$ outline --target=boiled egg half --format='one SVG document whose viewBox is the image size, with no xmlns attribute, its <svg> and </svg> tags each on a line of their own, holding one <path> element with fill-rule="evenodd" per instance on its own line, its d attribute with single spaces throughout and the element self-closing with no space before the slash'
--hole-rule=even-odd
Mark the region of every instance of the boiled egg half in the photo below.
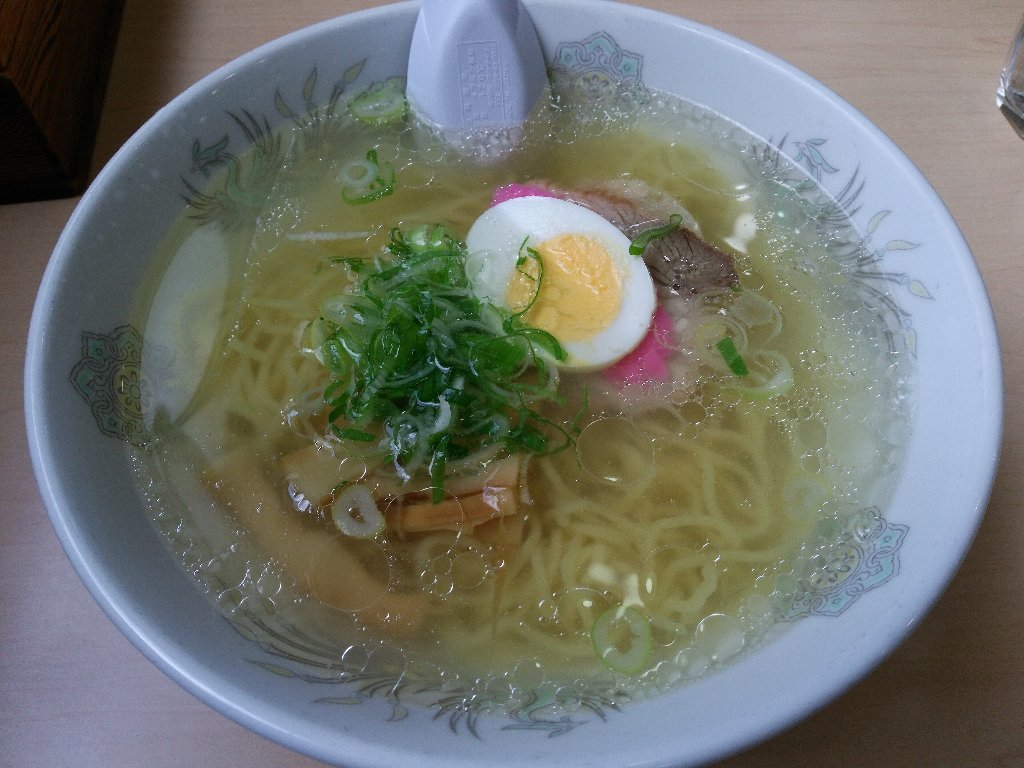
<svg viewBox="0 0 1024 768">
<path fill-rule="evenodd" d="M 637 346 L 648 331 L 656 305 L 654 285 L 642 258 L 629 253 L 630 240 L 611 223 L 586 207 L 554 197 L 527 196 L 511 199 L 491 207 L 476 220 L 465 238 L 469 254 L 467 271 L 479 298 L 519 315 L 524 323 L 552 333 L 569 355 L 561 365 L 585 370 L 603 368 L 625 356 Z"/>
</svg>

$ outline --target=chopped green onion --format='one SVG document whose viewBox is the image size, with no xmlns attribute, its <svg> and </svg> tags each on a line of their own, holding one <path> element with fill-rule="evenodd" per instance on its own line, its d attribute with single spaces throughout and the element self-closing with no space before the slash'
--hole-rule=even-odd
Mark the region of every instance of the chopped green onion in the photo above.
<svg viewBox="0 0 1024 768">
<path fill-rule="evenodd" d="M 794 371 L 788 359 L 780 353 L 769 350 L 760 350 L 751 355 L 748 367 L 749 373 L 742 383 L 734 384 L 730 387 L 743 397 L 754 400 L 765 400 L 785 393 L 794 385 Z"/>
<path fill-rule="evenodd" d="M 431 480 L 432 496 L 432 503 L 437 504 L 443 500 L 445 470 L 447 459 L 447 451 L 450 440 L 450 434 L 443 434 L 437 442 L 428 468 Z"/>
<path fill-rule="evenodd" d="M 332 424 L 334 434 L 341 439 L 370 443 L 376 440 L 373 434 L 360 430 L 352 428 L 340 428 Z M 334 415 L 333 410 L 331 415 Z"/>
<path fill-rule="evenodd" d="M 399 121 L 404 118 L 407 112 L 408 103 L 402 88 L 399 83 L 394 80 L 389 80 L 382 83 L 376 83 L 352 100 L 348 106 L 352 114 L 359 121 L 373 125 L 383 125 Z"/>
<path fill-rule="evenodd" d="M 368 488 L 364 485 L 356 484 L 345 488 L 331 505 L 331 517 L 337 528 L 344 534 L 353 538 L 366 539 L 372 538 L 385 528 L 385 520 Z"/>
<path fill-rule="evenodd" d="M 392 194 L 395 189 L 396 178 L 394 169 L 390 164 L 379 162 L 375 149 L 370 149 L 366 155 L 365 161 L 357 161 L 343 169 L 342 176 L 352 175 L 362 181 L 362 177 L 356 176 L 356 164 L 366 171 L 365 183 L 350 184 L 342 186 L 342 198 L 344 202 L 350 205 L 366 204 Z"/>
<path fill-rule="evenodd" d="M 637 675 L 645 669 L 651 654 L 653 642 L 649 621 L 640 609 L 634 606 L 624 607 L 620 606 L 607 610 L 598 617 L 593 626 L 591 634 L 593 646 L 599 658 L 614 671 L 629 675 Z"/>
<path fill-rule="evenodd" d="M 445 227 L 437 224 L 429 225 L 423 224 L 412 228 L 404 238 L 400 232 L 393 233 L 394 236 L 402 238 L 409 248 L 423 251 L 436 248 L 446 247 L 446 242 L 450 235 Z"/>
<path fill-rule="evenodd" d="M 515 265 L 515 271 L 536 284 L 527 304 L 512 316 L 516 318 L 521 318 L 533 307 L 539 296 L 544 273 L 544 266 L 541 255 L 537 250 L 526 246 L 528 237 L 522 241 Z M 525 268 L 527 260 L 531 260 L 536 264 L 537 274 L 532 276 Z"/>
<path fill-rule="evenodd" d="M 630 255 L 642 255 L 649 244 L 654 240 L 663 238 L 679 228 L 682 222 L 683 218 L 680 214 L 672 214 L 665 225 L 654 227 L 641 231 L 631 242 L 629 248 Z"/>
<path fill-rule="evenodd" d="M 742 356 L 738 351 L 732 337 L 726 336 L 719 341 L 716 346 L 726 363 L 729 367 L 733 374 L 739 377 L 744 377 L 748 375 L 748 368 Z"/>
<path fill-rule="evenodd" d="M 378 172 L 378 165 L 367 158 L 350 161 L 343 167 L 337 176 L 344 186 L 354 189 L 368 187 L 376 179 Z"/>
</svg>

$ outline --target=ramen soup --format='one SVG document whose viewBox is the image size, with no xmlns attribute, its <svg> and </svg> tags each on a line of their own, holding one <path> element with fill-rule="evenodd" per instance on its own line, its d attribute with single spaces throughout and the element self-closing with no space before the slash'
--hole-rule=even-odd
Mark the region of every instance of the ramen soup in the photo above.
<svg viewBox="0 0 1024 768">
<path fill-rule="evenodd" d="M 905 425 L 906 362 L 897 350 L 888 299 L 866 272 L 857 236 L 841 208 L 777 151 L 693 104 L 655 94 L 617 114 L 557 101 L 539 111 L 516 152 L 488 162 L 450 148 L 406 115 L 395 83 L 385 83 L 368 113 L 356 101 L 274 133 L 244 121 L 254 145 L 245 156 L 227 156 L 207 188 L 189 188 L 189 210 L 167 239 L 157 272 L 140 299 L 151 437 L 137 464 L 140 484 L 175 553 L 238 627 L 287 658 L 339 679 L 419 682 L 417 690 L 459 691 L 494 708 L 512 707 L 543 685 L 584 706 L 589 696 L 635 698 L 702 674 L 779 632 L 805 598 L 842 578 L 842 549 L 872 525 L 894 482 Z"/>
</svg>

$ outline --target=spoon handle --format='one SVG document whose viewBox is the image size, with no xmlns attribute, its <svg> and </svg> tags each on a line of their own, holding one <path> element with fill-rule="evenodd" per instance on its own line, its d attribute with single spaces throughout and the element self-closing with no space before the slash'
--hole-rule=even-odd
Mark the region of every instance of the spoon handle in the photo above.
<svg viewBox="0 0 1024 768">
<path fill-rule="evenodd" d="M 419 116 L 437 127 L 456 130 L 507 129 L 524 123 L 547 81 L 545 64 L 536 32 L 526 10 L 519 0 L 422 0 L 410 51 L 407 90 L 410 103 Z"/>
</svg>

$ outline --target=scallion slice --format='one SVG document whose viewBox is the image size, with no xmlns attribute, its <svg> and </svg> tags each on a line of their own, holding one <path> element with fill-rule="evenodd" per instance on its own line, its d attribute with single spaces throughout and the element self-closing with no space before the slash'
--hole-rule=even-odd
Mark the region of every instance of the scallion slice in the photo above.
<svg viewBox="0 0 1024 768">
<path fill-rule="evenodd" d="M 642 255 L 647 247 L 652 241 L 663 238 L 680 227 L 683 219 L 680 214 L 672 214 L 669 218 L 666 224 L 644 230 L 637 235 L 631 242 L 629 248 L 630 255 Z"/>
<path fill-rule="evenodd" d="M 362 93 L 351 101 L 349 107 L 352 114 L 359 121 L 373 125 L 383 125 L 399 121 L 405 117 L 407 111 L 408 103 L 404 93 L 397 83 L 385 82 Z"/>
<path fill-rule="evenodd" d="M 759 350 L 750 356 L 747 376 L 740 382 L 735 383 L 730 387 L 745 398 L 753 400 L 765 400 L 783 394 L 792 388 L 794 381 L 794 371 L 790 362 L 783 354 L 770 350 Z"/>
<path fill-rule="evenodd" d="M 729 367 L 733 374 L 739 377 L 745 377 L 749 373 L 748 368 L 742 356 L 737 349 L 735 343 L 731 336 L 726 336 L 719 341 L 716 346 L 726 363 Z"/>
<path fill-rule="evenodd" d="M 367 158 L 363 158 L 349 162 L 343 167 L 337 176 L 344 186 L 353 189 L 359 189 L 369 187 L 378 176 L 378 165 Z"/>
<path fill-rule="evenodd" d="M 652 634 L 649 621 L 642 611 L 635 606 L 619 606 L 608 610 L 601 614 L 595 622 L 592 629 L 592 638 L 593 646 L 599 658 L 612 670 L 628 675 L 636 675 L 644 671 L 650 657 L 653 645 Z"/>
<path fill-rule="evenodd" d="M 334 434 L 341 439 L 370 443 L 374 442 L 376 438 L 371 434 L 362 430 L 351 428 L 340 428 L 332 424 Z"/>
<path fill-rule="evenodd" d="M 345 535 L 361 539 L 372 538 L 384 529 L 385 523 L 384 518 L 368 488 L 360 483 L 346 487 L 331 504 L 331 517 L 337 528 Z"/>
<path fill-rule="evenodd" d="M 539 296 L 544 274 L 544 265 L 540 252 L 527 246 L 528 237 L 521 243 L 518 256 L 514 266 L 516 272 L 534 283 L 534 288 L 527 303 L 512 316 L 519 319 L 526 315 L 535 304 Z M 531 262 L 534 266 L 537 274 L 531 274 L 528 266 Z"/>
<path fill-rule="evenodd" d="M 360 177 L 360 182 L 356 185 L 343 185 L 342 190 L 342 200 L 349 205 L 357 205 L 369 203 L 392 194 L 395 189 L 396 178 L 394 168 L 388 163 L 379 162 L 375 148 L 367 151 L 365 169 L 370 173 L 369 178 L 364 182 Z"/>
</svg>

